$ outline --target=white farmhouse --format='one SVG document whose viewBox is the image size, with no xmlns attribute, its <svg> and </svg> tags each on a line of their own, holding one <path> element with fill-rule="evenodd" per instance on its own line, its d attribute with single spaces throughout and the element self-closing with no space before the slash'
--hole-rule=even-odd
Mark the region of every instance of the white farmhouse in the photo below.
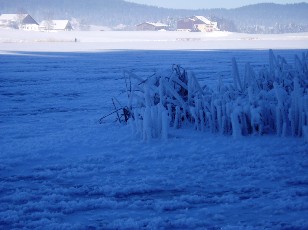
<svg viewBox="0 0 308 230">
<path fill-rule="evenodd" d="M 177 22 L 177 30 L 180 31 L 194 31 L 207 32 L 211 32 L 219 30 L 217 24 L 217 22 L 213 22 L 207 19 L 206 17 L 202 16 L 195 16 L 191 17 L 182 19 Z"/>
<path fill-rule="evenodd" d="M 1 14 L 0 17 L 0 27 L 3 28 L 11 28 L 24 30 L 33 31 L 38 31 L 38 23 L 28 14 Z"/>
<path fill-rule="evenodd" d="M 42 31 L 69 31 L 73 30 L 71 23 L 67 20 L 45 20 L 40 23 L 39 28 Z"/>
</svg>

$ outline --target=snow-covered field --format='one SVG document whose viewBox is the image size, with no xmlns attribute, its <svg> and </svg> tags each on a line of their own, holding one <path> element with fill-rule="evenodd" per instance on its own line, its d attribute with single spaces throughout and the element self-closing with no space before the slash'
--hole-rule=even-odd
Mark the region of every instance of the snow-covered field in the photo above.
<svg viewBox="0 0 308 230">
<path fill-rule="evenodd" d="M 62 51 L 92 51 L 137 49 L 138 50 L 201 50 L 224 49 L 304 49 L 308 48 L 308 33 L 267 35 L 249 34 L 242 34 L 226 32 L 202 33 L 178 32 L 174 31 L 168 32 L 164 31 L 154 32 L 139 32 L 133 31 L 129 32 L 111 31 L 91 31 L 87 32 L 83 31 L 59 32 L 38 32 L 0 29 L 0 51 Z M 75 44 L 75 38 L 79 41 Z"/>
<path fill-rule="evenodd" d="M 173 63 L 194 71 L 201 82 L 215 88 L 220 75 L 225 82 L 230 82 L 231 58 L 236 57 L 240 66 L 249 61 L 257 68 L 268 63 L 268 47 L 292 62 L 294 55 L 308 49 L 308 34 L 278 35 L 250 35 L 222 33 L 209 35 L 200 33 L 103 32 L 34 33 L 0 30 L 0 220 L 1 229 L 176 229 L 308 229 L 308 147 L 301 138 L 282 138 L 274 136 L 252 136 L 235 139 L 231 137 L 199 132 L 188 129 L 172 130 L 169 141 L 155 140 L 144 142 L 133 135 L 129 127 L 113 123 L 115 116 L 108 117 L 102 125 L 98 120 L 113 109 L 111 98 L 118 97 L 125 88 L 122 70 L 129 70 L 140 76 L 145 77 L 158 70 L 170 68 Z"/>
</svg>

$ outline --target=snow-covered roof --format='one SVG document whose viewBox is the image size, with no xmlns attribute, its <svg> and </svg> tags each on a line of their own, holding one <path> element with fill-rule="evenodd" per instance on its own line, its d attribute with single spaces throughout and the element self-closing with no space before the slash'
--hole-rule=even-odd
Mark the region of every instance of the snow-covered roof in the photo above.
<svg viewBox="0 0 308 230">
<path fill-rule="evenodd" d="M 194 17 L 203 22 L 206 24 L 211 24 L 212 22 L 203 16 L 194 16 Z"/>
<path fill-rule="evenodd" d="M 62 30 L 66 29 L 67 25 L 69 24 L 69 20 L 53 20 L 47 21 L 49 20 L 45 20 L 40 23 L 40 27 L 45 27 L 49 25 L 50 27 L 50 29 L 57 30 Z"/>
<path fill-rule="evenodd" d="M 194 22 L 200 22 L 200 21 L 205 24 L 210 24 L 214 23 L 210 21 L 210 20 L 203 16 L 191 16 L 193 17 L 186 18 L 186 20 L 190 20 Z"/>
<path fill-rule="evenodd" d="M 53 25 L 53 29 L 56 30 L 62 30 L 66 28 L 69 22 L 68 20 L 52 20 Z"/>
<path fill-rule="evenodd" d="M 154 26 L 157 27 L 168 27 L 168 25 L 158 22 L 159 23 L 148 22 L 146 23 Z"/>
<path fill-rule="evenodd" d="M 18 19 L 22 19 L 21 20 L 25 18 L 28 14 L 1 14 L 0 16 L 0 20 L 3 21 L 17 21 Z"/>
<path fill-rule="evenodd" d="M 34 24 L 38 25 L 38 23 L 28 14 L 1 14 L 0 17 L 0 24 L 5 25 L 7 25 L 11 23 L 16 24 L 23 25 L 30 24 Z"/>
</svg>

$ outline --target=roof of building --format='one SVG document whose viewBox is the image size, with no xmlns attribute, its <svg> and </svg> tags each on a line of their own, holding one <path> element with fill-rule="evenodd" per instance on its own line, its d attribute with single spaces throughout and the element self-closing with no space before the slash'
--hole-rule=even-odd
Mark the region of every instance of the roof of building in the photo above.
<svg viewBox="0 0 308 230">
<path fill-rule="evenodd" d="M 203 16 L 194 16 L 190 17 L 183 20 L 189 20 L 194 22 L 195 23 L 196 21 L 196 24 L 205 24 L 210 25 L 208 24 L 213 24 L 213 22 L 212 22 Z"/>
<path fill-rule="evenodd" d="M 1 14 L 0 17 L 0 24 L 4 25 L 8 25 L 12 23 L 15 24 L 19 24 L 23 25 L 32 24 L 38 25 L 38 23 L 28 14 Z"/>
<path fill-rule="evenodd" d="M 53 20 L 47 21 L 49 20 L 45 20 L 40 23 L 40 27 L 46 27 L 50 22 L 50 25 L 51 29 L 56 30 L 62 30 L 66 29 L 66 28 L 69 24 L 69 20 Z"/>
<path fill-rule="evenodd" d="M 168 25 L 158 22 L 157 23 L 147 22 L 150 24 L 156 27 L 167 27 Z"/>
<path fill-rule="evenodd" d="M 53 29 L 58 30 L 64 29 L 68 26 L 69 22 L 68 20 L 52 20 L 53 24 Z"/>
<path fill-rule="evenodd" d="M 27 14 L 1 14 L 0 16 L 0 20 L 11 21 L 17 21 L 18 19 L 22 20 L 27 16 L 29 15 Z"/>
<path fill-rule="evenodd" d="M 203 22 L 206 24 L 211 24 L 212 22 L 203 16 L 194 16 L 194 17 Z"/>
<path fill-rule="evenodd" d="M 144 22 L 146 23 L 141 23 L 140 25 L 144 24 L 148 24 L 156 27 L 168 27 L 168 25 L 158 22 L 157 23 L 149 22 Z"/>
</svg>

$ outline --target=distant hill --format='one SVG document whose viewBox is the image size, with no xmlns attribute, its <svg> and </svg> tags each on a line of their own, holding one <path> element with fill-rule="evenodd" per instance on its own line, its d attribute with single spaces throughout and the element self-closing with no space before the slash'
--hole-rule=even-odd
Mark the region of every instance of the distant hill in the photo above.
<svg viewBox="0 0 308 230">
<path fill-rule="evenodd" d="M 103 26 L 133 29 L 136 24 L 148 21 L 161 21 L 175 27 L 177 19 L 194 15 L 202 15 L 218 22 L 219 27 L 223 30 L 238 32 L 255 33 L 274 33 L 297 32 L 303 32 L 308 31 L 308 3 L 289 4 L 285 5 L 266 3 L 246 6 L 234 9 L 215 9 L 193 10 L 183 10 L 169 9 L 149 6 L 132 3 L 121 0 L 54 0 L 50 1 L 44 0 L 0 0 L 0 13 L 29 13 L 38 21 L 46 19 L 75 19 L 84 25 L 103 25 Z"/>
<path fill-rule="evenodd" d="M 263 3 L 261 4 L 251 5 L 235 9 L 229 10 L 213 10 L 212 13 L 219 17 L 223 17 L 227 18 L 232 21 L 236 25 L 236 29 L 241 32 L 254 33 L 276 33 L 297 32 L 301 32 L 308 31 L 308 4 L 306 3 L 290 4 L 284 5 L 269 3 Z"/>
</svg>

